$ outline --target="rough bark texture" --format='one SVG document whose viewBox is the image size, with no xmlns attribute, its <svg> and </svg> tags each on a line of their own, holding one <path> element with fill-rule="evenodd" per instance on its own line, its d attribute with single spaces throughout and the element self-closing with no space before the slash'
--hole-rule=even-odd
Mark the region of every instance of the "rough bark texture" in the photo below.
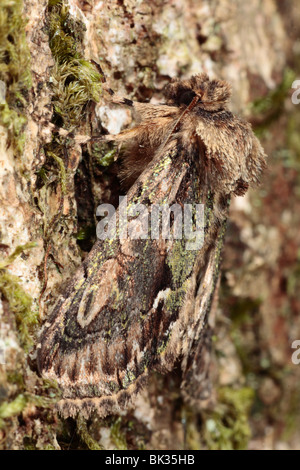
<svg viewBox="0 0 300 470">
<path fill-rule="evenodd" d="M 299 175 L 299 110 L 290 100 L 290 85 L 300 72 L 299 25 L 300 11 L 296 1 L 165 0 L 147 1 L 49 0 L 1 1 L 0 10 L 0 243 L 0 292 L 0 381 L 0 447 L 6 449 L 84 448 L 129 449 L 241 449 L 299 449 L 299 366 L 292 364 L 292 342 L 300 337 L 299 302 Z M 198 414 L 184 405 L 179 393 L 178 374 L 153 375 L 148 387 L 138 399 L 135 410 L 122 417 L 114 416 L 104 420 L 61 420 L 53 411 L 53 405 L 60 395 L 54 384 L 45 383 L 36 373 L 34 351 L 39 324 L 46 316 L 63 286 L 93 243 L 95 209 L 100 202 L 114 201 L 117 189 L 111 162 L 112 147 L 82 147 L 54 135 L 50 123 L 76 132 L 94 134 L 101 129 L 115 134 L 132 121 L 129 111 L 106 105 L 101 92 L 100 78 L 90 59 L 100 64 L 112 89 L 132 99 L 160 101 L 162 87 L 173 77 L 186 77 L 202 71 L 229 81 L 233 88 L 232 110 L 251 119 L 269 157 L 269 168 L 259 189 L 233 201 L 223 261 L 223 274 L 211 318 L 215 336 L 212 357 L 213 393 Z"/>
</svg>

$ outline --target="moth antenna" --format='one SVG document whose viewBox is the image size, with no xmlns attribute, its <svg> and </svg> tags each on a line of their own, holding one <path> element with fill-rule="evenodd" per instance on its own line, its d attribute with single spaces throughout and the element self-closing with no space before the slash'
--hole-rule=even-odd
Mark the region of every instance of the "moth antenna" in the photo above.
<svg viewBox="0 0 300 470">
<path fill-rule="evenodd" d="M 114 140 L 115 140 L 116 135 L 107 134 L 106 135 L 92 136 L 88 138 L 88 142 L 94 142 L 98 141 L 107 142 Z"/>
<path fill-rule="evenodd" d="M 82 135 L 78 135 L 74 137 L 75 142 L 81 144 L 85 144 L 91 142 L 98 142 L 96 141 L 105 142 L 109 142 L 115 140 L 116 140 L 116 135 L 107 134 L 105 135 L 98 135 L 90 136 Z"/>
<path fill-rule="evenodd" d="M 172 128 L 169 132 L 166 138 L 161 145 L 160 149 L 163 149 L 164 147 L 168 142 L 171 136 L 176 129 L 177 126 L 187 112 L 191 111 L 195 106 L 199 100 L 200 98 L 199 96 L 195 96 L 192 101 L 182 113 L 178 118 Z"/>
<path fill-rule="evenodd" d="M 91 59 L 90 61 L 95 67 L 98 71 L 101 76 L 101 79 L 102 83 L 106 83 L 107 80 L 102 68 L 101 68 L 100 64 L 95 61 L 96 60 Z"/>
<path fill-rule="evenodd" d="M 111 103 L 121 105 L 125 105 L 130 107 L 134 107 L 134 101 L 131 100 L 123 97 L 119 97 L 115 95 L 114 96 L 110 101 Z"/>
</svg>

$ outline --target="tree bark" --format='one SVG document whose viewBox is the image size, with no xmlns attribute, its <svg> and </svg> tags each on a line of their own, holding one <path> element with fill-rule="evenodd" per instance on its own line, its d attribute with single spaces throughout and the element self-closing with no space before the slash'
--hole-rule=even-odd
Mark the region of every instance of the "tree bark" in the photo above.
<svg viewBox="0 0 300 470">
<path fill-rule="evenodd" d="M 154 2 L 75 0 L 14 0 L 0 5 L 0 13 L 11 26 L 0 37 L 0 118 L 0 215 L 0 287 L 2 302 L 0 306 L 0 385 L 0 445 L 2 449 L 89 448 L 167 449 L 242 448 L 299 449 L 299 399 L 298 370 L 291 360 L 291 343 L 300 337 L 298 286 L 299 196 L 296 191 L 299 142 L 297 135 L 298 113 L 289 100 L 288 91 L 298 70 L 296 18 L 300 16 L 296 2 L 225 0 L 158 0 Z M 82 134 L 117 133 L 132 122 L 130 112 L 107 104 L 96 67 L 91 60 L 101 66 L 110 88 L 121 95 L 141 101 L 160 102 L 163 88 L 173 77 L 188 77 L 202 71 L 230 82 L 233 89 L 232 110 L 251 120 L 269 155 L 269 168 L 261 187 L 233 200 L 225 247 L 222 280 L 210 319 L 214 334 L 213 350 L 210 354 L 213 387 L 212 394 L 197 413 L 184 404 L 179 393 L 178 372 L 163 376 L 153 373 L 148 386 L 136 400 L 136 407 L 125 416 L 113 416 L 101 421 L 95 417 L 87 422 L 82 419 L 64 421 L 52 410 L 60 392 L 38 376 L 35 364 L 35 350 L 40 325 L 50 311 L 57 297 L 94 242 L 95 212 L 100 202 L 114 202 L 118 194 L 110 146 L 80 146 L 56 133 L 56 127 Z M 294 54 L 289 53 L 295 43 Z"/>
</svg>

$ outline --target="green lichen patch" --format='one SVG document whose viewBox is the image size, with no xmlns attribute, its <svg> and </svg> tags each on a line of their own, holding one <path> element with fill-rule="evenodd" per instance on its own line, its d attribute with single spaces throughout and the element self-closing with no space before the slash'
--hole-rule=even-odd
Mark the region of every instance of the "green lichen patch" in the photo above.
<svg viewBox="0 0 300 470">
<path fill-rule="evenodd" d="M 27 121 L 24 112 L 27 92 L 31 85 L 30 60 L 30 55 L 25 34 L 25 21 L 22 13 L 23 7 L 23 0 L 2 0 L 0 4 L 0 80 L 6 85 L 3 87 L 4 95 L 0 102 L 0 124 L 8 130 L 8 143 L 12 144 L 16 153 L 21 153 L 24 145 L 24 127 Z"/>
<path fill-rule="evenodd" d="M 167 259 L 167 263 L 171 269 L 173 281 L 176 284 L 183 280 L 187 279 L 190 274 L 191 273 L 196 255 L 194 250 L 186 250 L 185 241 L 179 240 L 174 243 L 174 247 L 172 251 L 171 255 L 169 255 Z"/>
<path fill-rule="evenodd" d="M 206 417 L 204 425 L 204 440 L 208 448 L 212 450 L 245 450 L 247 446 L 251 434 L 248 417 L 254 396 L 253 390 L 247 387 L 241 388 L 236 390 L 230 387 L 221 387 L 218 392 L 218 402 L 212 413 Z"/>
<path fill-rule="evenodd" d="M 32 298 L 23 288 L 20 284 L 20 278 L 9 273 L 6 267 L 13 262 L 18 255 L 28 248 L 31 248 L 36 245 L 31 243 L 29 244 L 17 247 L 13 254 L 0 262 L 0 291 L 3 297 L 7 300 L 10 309 L 14 314 L 22 346 L 27 350 L 32 345 L 31 328 L 38 323 L 37 313 L 32 308 Z"/>
</svg>

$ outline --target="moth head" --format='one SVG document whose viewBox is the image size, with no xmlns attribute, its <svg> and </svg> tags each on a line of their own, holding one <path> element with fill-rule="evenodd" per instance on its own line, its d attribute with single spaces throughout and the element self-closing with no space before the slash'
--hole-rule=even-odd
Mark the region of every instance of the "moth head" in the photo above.
<svg viewBox="0 0 300 470">
<path fill-rule="evenodd" d="M 183 105 L 188 106 L 192 103 L 195 98 L 199 98 L 194 101 L 196 110 L 199 107 L 208 111 L 216 111 L 225 108 L 228 101 L 231 95 L 231 86 L 225 81 L 216 79 L 210 80 L 207 74 L 203 73 L 194 76 L 187 80 L 180 80 L 176 79 L 166 86 L 164 93 L 168 101 L 168 103 L 179 106 Z"/>
</svg>

